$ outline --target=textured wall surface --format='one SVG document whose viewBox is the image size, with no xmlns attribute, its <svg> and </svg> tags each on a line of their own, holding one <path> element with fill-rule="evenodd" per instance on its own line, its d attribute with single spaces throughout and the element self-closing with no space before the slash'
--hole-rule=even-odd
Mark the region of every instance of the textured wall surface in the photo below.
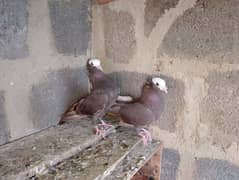
<svg viewBox="0 0 239 180">
<path fill-rule="evenodd" d="M 5 95 L 4 91 L 0 91 L 0 144 L 5 142 L 9 140 L 10 138 L 9 130 L 8 126 L 6 113 L 5 108 Z"/>
<path fill-rule="evenodd" d="M 209 180 L 237 180 L 239 176 L 239 167 L 225 161 L 219 160 L 213 160 L 205 158 L 200 158 L 202 159 L 197 159 L 196 164 L 196 170 L 195 174 L 196 176 L 196 180 L 200 180 L 204 179 Z"/>
<path fill-rule="evenodd" d="M 177 5 L 178 1 L 178 0 L 149 0 L 145 1 L 145 7 L 144 24 L 144 32 L 145 36 L 149 37 L 150 34 L 154 28 L 159 19 L 165 12 L 171 8 L 173 8 Z"/>
<path fill-rule="evenodd" d="M 20 58 L 26 57 L 28 53 L 28 50 L 26 42 L 28 27 L 28 13 L 27 9 L 28 1 L 26 0 L 14 0 L 10 1 L 6 0 L 1 0 L 0 5 L 0 16 L 1 14 L 0 22 L 0 58 L 1 60 L 6 59 L 10 59 L 14 60 Z"/>
<path fill-rule="evenodd" d="M 199 0 L 194 7 L 188 10 L 181 16 L 175 21 L 167 33 L 163 41 L 161 51 L 173 57 L 184 58 L 189 60 L 196 59 L 203 61 L 209 61 L 213 63 L 220 63 L 224 62 L 229 63 L 238 63 L 238 46 L 239 48 L 238 39 L 239 41 L 238 32 L 239 34 L 238 23 L 239 14 L 238 9 L 238 1 L 232 0 L 227 1 L 223 0 L 216 1 L 212 0 Z M 206 58 L 209 56 L 213 56 L 213 58 Z"/>
<path fill-rule="evenodd" d="M 157 74 L 166 79 L 169 93 L 165 97 L 166 108 L 159 120 L 150 127 L 154 137 L 163 141 L 169 155 L 165 155 L 165 167 L 162 172 L 162 179 L 198 180 L 223 178 L 228 179 L 239 178 L 238 173 L 239 161 L 238 134 L 239 125 L 238 121 L 239 113 L 238 95 L 239 91 L 238 80 L 239 60 L 238 62 L 239 42 L 239 1 L 235 0 L 132 0 L 116 0 L 111 3 L 101 6 L 93 5 L 92 44 L 93 54 L 104 60 L 103 65 L 108 72 L 113 72 L 112 75 L 121 87 L 122 93 L 136 97 L 140 95 L 140 88 L 148 75 Z M 173 170 L 166 167 L 178 167 Z M 225 175 L 221 171 L 226 168 Z M 171 154 L 171 149 L 176 152 Z"/>
<path fill-rule="evenodd" d="M 221 142 L 224 143 L 229 144 L 234 141 L 238 142 L 239 132 L 239 100 L 239 85 L 238 81 L 239 77 L 239 71 L 231 71 L 222 73 L 215 72 L 211 72 L 207 78 L 206 82 L 208 86 L 208 93 L 203 99 L 201 106 L 201 121 L 209 126 L 211 132 L 214 136 L 214 141 L 217 142 L 224 139 L 228 139 L 228 142 Z"/>
<path fill-rule="evenodd" d="M 180 157 L 178 152 L 172 149 L 167 149 L 167 148 L 163 150 L 162 158 L 161 173 L 160 179 L 163 180 L 176 180 L 177 176 L 178 168 L 180 160 Z"/>
<path fill-rule="evenodd" d="M 77 0 L 67 1 L 49 0 L 50 14 L 51 24 L 55 40 L 55 44 L 57 49 L 59 53 L 74 55 L 85 55 L 89 45 L 90 33 L 91 35 L 90 27 L 91 25 L 89 20 L 90 12 L 90 7 L 91 1 L 87 0 Z"/>
<path fill-rule="evenodd" d="M 126 65 L 133 56 L 135 52 L 136 47 L 135 30 L 134 31 L 135 24 L 132 15 L 127 12 L 122 11 L 118 12 L 113 11 L 108 8 L 105 8 L 103 12 L 105 18 L 104 19 L 104 23 L 105 45 L 105 49 L 107 56 L 115 62 L 122 63 L 126 63 Z"/>
<path fill-rule="evenodd" d="M 0 144 L 32 133 L 48 127 L 57 124 L 62 114 L 75 98 L 82 96 L 88 91 L 88 83 L 84 67 L 87 59 L 90 55 L 91 33 L 91 1 L 85 0 L 75 0 L 71 1 L 65 0 L 10 0 L 12 1 L 2 0 L 0 3 L 0 79 L 1 84 L 0 97 Z"/>
<path fill-rule="evenodd" d="M 44 80 L 39 82 L 39 83 L 32 86 L 30 97 L 30 103 L 31 107 L 29 113 L 30 116 L 33 122 L 34 127 L 39 129 L 51 126 L 57 124 L 61 116 L 70 105 L 76 100 L 82 96 L 85 95 L 88 90 L 88 86 L 85 86 L 88 82 L 87 76 L 83 69 L 84 68 L 72 69 L 68 68 L 64 68 L 53 72 L 50 72 Z"/>
</svg>

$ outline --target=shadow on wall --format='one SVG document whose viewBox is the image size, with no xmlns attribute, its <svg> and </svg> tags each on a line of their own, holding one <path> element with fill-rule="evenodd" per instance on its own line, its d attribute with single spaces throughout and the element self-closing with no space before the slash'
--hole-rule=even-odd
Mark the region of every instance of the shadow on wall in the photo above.
<svg viewBox="0 0 239 180">
<path fill-rule="evenodd" d="M 31 90 L 30 99 L 30 103 L 31 107 L 30 108 L 29 115 L 33 122 L 34 128 L 41 129 L 49 127 L 52 125 L 56 125 L 60 119 L 61 116 L 72 103 L 79 98 L 87 94 L 88 90 L 88 79 L 84 68 L 80 68 L 74 69 L 65 68 L 60 70 L 51 72 L 38 84 L 33 85 Z"/>
</svg>

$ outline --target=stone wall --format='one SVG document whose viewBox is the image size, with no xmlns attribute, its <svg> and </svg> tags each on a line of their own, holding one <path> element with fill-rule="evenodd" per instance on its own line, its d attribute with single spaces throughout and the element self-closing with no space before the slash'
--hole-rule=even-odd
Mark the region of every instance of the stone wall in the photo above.
<svg viewBox="0 0 239 180">
<path fill-rule="evenodd" d="M 178 179 L 182 180 L 201 179 L 225 179 L 239 179 L 239 152 L 238 148 L 239 126 L 239 42 L 239 1 L 235 0 L 120 0 L 115 0 L 103 6 L 93 5 L 93 23 L 92 50 L 94 55 L 104 60 L 103 65 L 108 72 L 115 72 L 111 75 L 119 82 L 123 93 L 135 96 L 139 95 L 142 83 L 148 74 L 161 74 L 167 81 L 170 92 L 166 96 L 166 109 L 160 120 L 151 127 L 154 137 L 162 140 L 166 148 L 163 154 L 163 170 L 161 179 Z"/>
<path fill-rule="evenodd" d="M 87 0 L 10 0 L 0 0 L 0 80 L 1 84 L 0 89 L 0 144 L 27 135 L 56 124 L 59 120 L 61 115 L 72 102 L 74 99 L 83 95 L 88 91 L 88 81 L 83 67 L 86 63 L 86 59 L 90 56 L 91 36 L 91 21 L 90 17 L 91 11 L 91 1 Z"/>
</svg>

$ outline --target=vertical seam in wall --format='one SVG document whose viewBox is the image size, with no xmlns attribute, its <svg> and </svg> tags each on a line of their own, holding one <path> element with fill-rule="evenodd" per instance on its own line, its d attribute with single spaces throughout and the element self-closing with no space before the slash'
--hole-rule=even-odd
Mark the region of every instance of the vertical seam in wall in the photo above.
<svg viewBox="0 0 239 180">
<path fill-rule="evenodd" d="M 92 57 L 93 57 L 93 3 L 95 3 L 94 0 L 91 0 L 90 11 L 90 22 L 91 20 L 90 27 L 91 31 L 90 36 L 90 42 L 89 40 L 90 46 L 89 44 L 90 51 L 89 49 L 90 53 L 89 56 Z"/>
</svg>

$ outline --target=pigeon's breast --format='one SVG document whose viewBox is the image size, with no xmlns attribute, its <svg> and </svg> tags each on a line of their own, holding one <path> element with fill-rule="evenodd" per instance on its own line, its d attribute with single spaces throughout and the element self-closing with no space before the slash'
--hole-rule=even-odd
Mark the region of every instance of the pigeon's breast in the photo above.
<svg viewBox="0 0 239 180">
<path fill-rule="evenodd" d="M 129 104 L 122 107 L 121 108 L 119 112 L 122 120 L 123 121 L 126 123 L 131 124 L 137 126 L 141 126 L 146 125 L 150 123 L 155 120 L 155 116 L 151 110 L 142 104 L 138 103 L 132 103 L 134 104 Z"/>
</svg>

